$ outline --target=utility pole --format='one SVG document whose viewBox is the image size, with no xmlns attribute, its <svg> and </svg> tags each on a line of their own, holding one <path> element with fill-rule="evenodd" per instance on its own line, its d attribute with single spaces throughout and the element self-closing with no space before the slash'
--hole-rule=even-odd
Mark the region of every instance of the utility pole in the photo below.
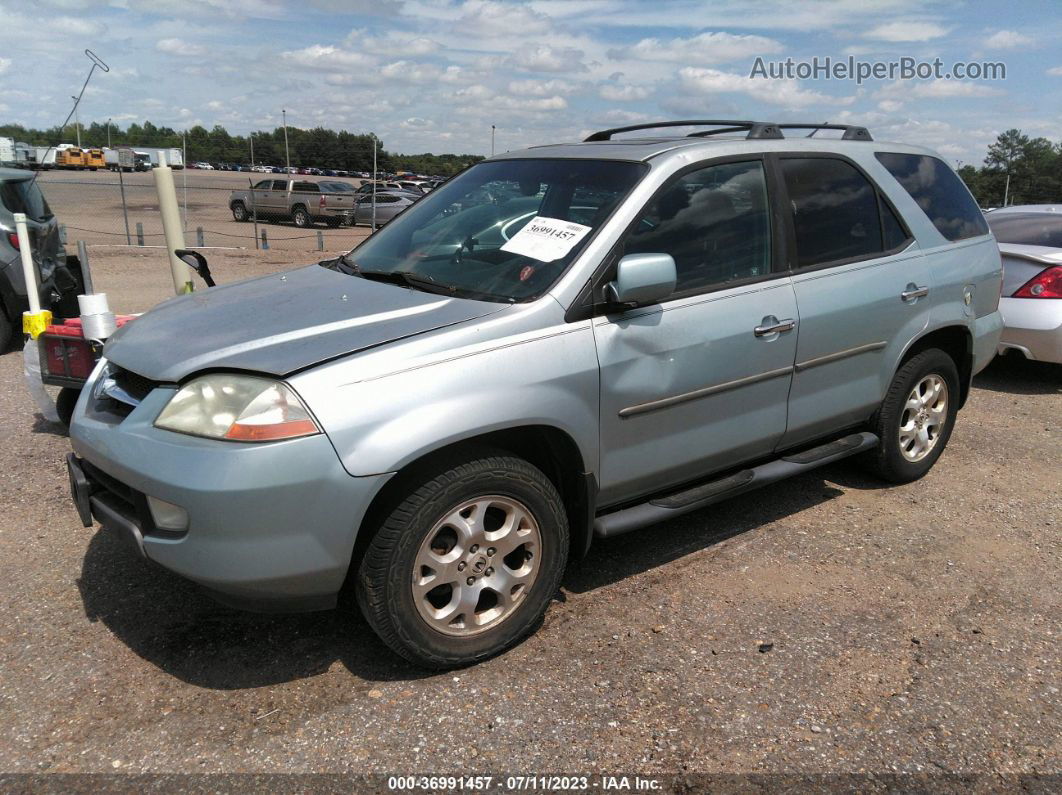
<svg viewBox="0 0 1062 795">
<path fill-rule="evenodd" d="M 1009 188 L 1010 176 L 1009 171 L 1006 176 L 1005 188 L 1005 192 L 1003 202 L 1003 206 L 1006 207 L 1008 202 L 1009 192 Z"/>
<path fill-rule="evenodd" d="M 253 170 L 255 164 L 254 161 L 253 136 L 253 131 L 249 133 L 250 149 L 250 156 L 251 162 L 250 164 Z"/>
<path fill-rule="evenodd" d="M 372 134 L 373 144 L 373 149 L 372 202 L 372 231 L 375 232 L 376 228 L 376 203 L 377 181 L 377 140 L 375 134 Z"/>
<path fill-rule="evenodd" d="M 286 120 L 286 110 L 282 108 L 282 114 L 284 133 L 285 147 L 286 167 L 287 173 L 290 173 L 290 159 L 288 141 L 288 134 Z"/>
<path fill-rule="evenodd" d="M 109 150 L 111 147 L 111 118 L 108 118 L 107 123 L 107 146 Z"/>
<path fill-rule="evenodd" d="M 77 146 L 80 150 L 81 145 L 79 117 L 79 98 L 75 96 L 70 97 L 75 100 L 75 122 Z"/>
<path fill-rule="evenodd" d="M 495 133 L 496 127 L 492 123 L 491 128 L 491 156 L 493 157 L 495 153 Z"/>
</svg>

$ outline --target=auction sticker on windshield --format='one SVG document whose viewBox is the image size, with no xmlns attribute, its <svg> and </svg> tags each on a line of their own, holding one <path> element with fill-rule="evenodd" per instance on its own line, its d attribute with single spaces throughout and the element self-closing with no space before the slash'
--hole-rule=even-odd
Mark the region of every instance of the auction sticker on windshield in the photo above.
<svg viewBox="0 0 1062 795">
<path fill-rule="evenodd" d="M 544 262 L 550 262 L 564 257 L 591 231 L 591 227 L 568 221 L 546 217 L 537 216 L 532 219 L 515 235 L 500 248 L 503 251 L 529 257 Z"/>
</svg>

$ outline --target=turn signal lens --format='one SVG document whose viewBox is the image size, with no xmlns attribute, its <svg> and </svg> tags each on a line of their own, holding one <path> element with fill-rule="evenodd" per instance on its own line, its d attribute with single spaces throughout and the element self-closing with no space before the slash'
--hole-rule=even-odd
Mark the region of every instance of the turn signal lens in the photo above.
<svg viewBox="0 0 1062 795">
<path fill-rule="evenodd" d="M 1062 265 L 1050 267 L 1041 272 L 1015 292 L 1012 297 L 1021 298 L 1062 298 Z"/>
<path fill-rule="evenodd" d="M 319 433 L 320 429 L 299 397 L 285 384 L 260 377 L 223 374 L 213 374 L 194 379 L 176 393 L 155 421 L 155 427 L 198 436 L 247 442 L 262 442 L 289 439 Z"/>
</svg>

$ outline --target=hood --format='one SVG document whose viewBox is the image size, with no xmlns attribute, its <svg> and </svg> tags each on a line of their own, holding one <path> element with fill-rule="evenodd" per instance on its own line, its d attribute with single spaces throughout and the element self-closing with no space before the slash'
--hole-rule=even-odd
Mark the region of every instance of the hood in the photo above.
<svg viewBox="0 0 1062 795">
<path fill-rule="evenodd" d="M 442 296 L 358 278 L 315 265 L 301 269 L 208 289 L 169 300 L 120 328 L 106 343 L 104 356 L 122 367 L 155 381 L 176 382 L 200 370 L 233 369 L 282 376 L 324 361 L 500 311 L 509 305 Z"/>
</svg>

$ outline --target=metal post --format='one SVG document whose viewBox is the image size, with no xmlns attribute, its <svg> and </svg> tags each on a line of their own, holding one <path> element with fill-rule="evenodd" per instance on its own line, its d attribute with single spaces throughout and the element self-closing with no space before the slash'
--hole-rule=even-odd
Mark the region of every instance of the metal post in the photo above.
<svg viewBox="0 0 1062 795">
<path fill-rule="evenodd" d="M 1003 206 L 1006 207 L 1008 202 L 1009 194 L 1009 188 L 1010 176 L 1009 171 L 1006 176 L 1005 191 L 1003 202 Z"/>
<path fill-rule="evenodd" d="M 187 161 L 186 138 L 186 132 L 182 130 L 182 163 L 184 166 L 182 170 L 183 200 L 183 210 L 182 229 L 187 231 L 187 225 L 188 221 L 187 214 Z"/>
<path fill-rule="evenodd" d="M 109 150 L 111 147 L 111 129 L 110 131 L 111 123 L 111 118 L 108 118 L 107 123 L 107 146 Z"/>
<path fill-rule="evenodd" d="M 323 252 L 324 248 L 324 238 L 322 230 L 317 230 L 317 236 L 318 250 Z"/>
<path fill-rule="evenodd" d="M 491 128 L 491 156 L 493 157 L 495 153 L 495 131 L 496 127 L 492 123 Z"/>
<path fill-rule="evenodd" d="M 203 227 L 199 226 L 196 230 L 197 234 L 197 246 L 201 247 L 205 247 L 205 240 Z"/>
<path fill-rule="evenodd" d="M 175 254 L 176 250 L 185 248 L 185 244 L 172 172 L 165 159 L 165 153 L 160 153 L 160 164 L 152 171 L 155 181 L 166 246 L 169 256 L 175 294 L 180 295 L 192 292 L 194 287 L 189 266 Z"/>
<path fill-rule="evenodd" d="M 282 109 L 282 113 L 285 145 L 286 171 L 290 175 L 290 160 L 288 140 L 288 134 L 286 120 L 286 110 Z"/>
<path fill-rule="evenodd" d="M 136 231 L 138 243 L 138 246 L 142 247 L 145 245 L 143 227 L 142 222 L 137 221 L 136 224 Z"/>
<path fill-rule="evenodd" d="M 261 231 L 261 250 L 269 250 L 269 246 L 267 234 L 267 230 L 263 228 Z"/>
<path fill-rule="evenodd" d="M 128 215 L 126 197 L 124 189 L 124 182 L 123 169 L 120 163 L 118 169 L 119 177 L 120 189 L 122 204 L 125 229 L 127 241 L 127 245 L 131 245 Z"/>
<path fill-rule="evenodd" d="M 259 247 L 257 212 L 257 206 L 256 195 L 252 179 L 248 178 L 250 189 L 250 193 L 252 204 L 252 218 L 254 226 L 254 238 L 256 247 L 256 251 Z"/>
<path fill-rule="evenodd" d="M 373 158 L 372 207 L 371 228 L 374 233 L 376 229 L 376 203 L 377 181 L 378 172 L 377 171 L 377 140 L 375 134 L 372 135 L 373 143 Z"/>
<path fill-rule="evenodd" d="M 77 146 L 80 150 L 81 146 L 79 116 L 79 97 L 71 96 L 71 98 L 75 100 L 75 122 Z"/>
<path fill-rule="evenodd" d="M 250 165 L 253 170 L 255 164 L 254 161 L 253 135 L 253 130 L 249 135 L 250 147 Z"/>
<path fill-rule="evenodd" d="M 94 289 L 89 264 L 89 257 L 86 243 L 82 240 L 77 241 L 78 256 L 82 274 L 83 282 L 83 294 L 94 294 Z"/>
</svg>

